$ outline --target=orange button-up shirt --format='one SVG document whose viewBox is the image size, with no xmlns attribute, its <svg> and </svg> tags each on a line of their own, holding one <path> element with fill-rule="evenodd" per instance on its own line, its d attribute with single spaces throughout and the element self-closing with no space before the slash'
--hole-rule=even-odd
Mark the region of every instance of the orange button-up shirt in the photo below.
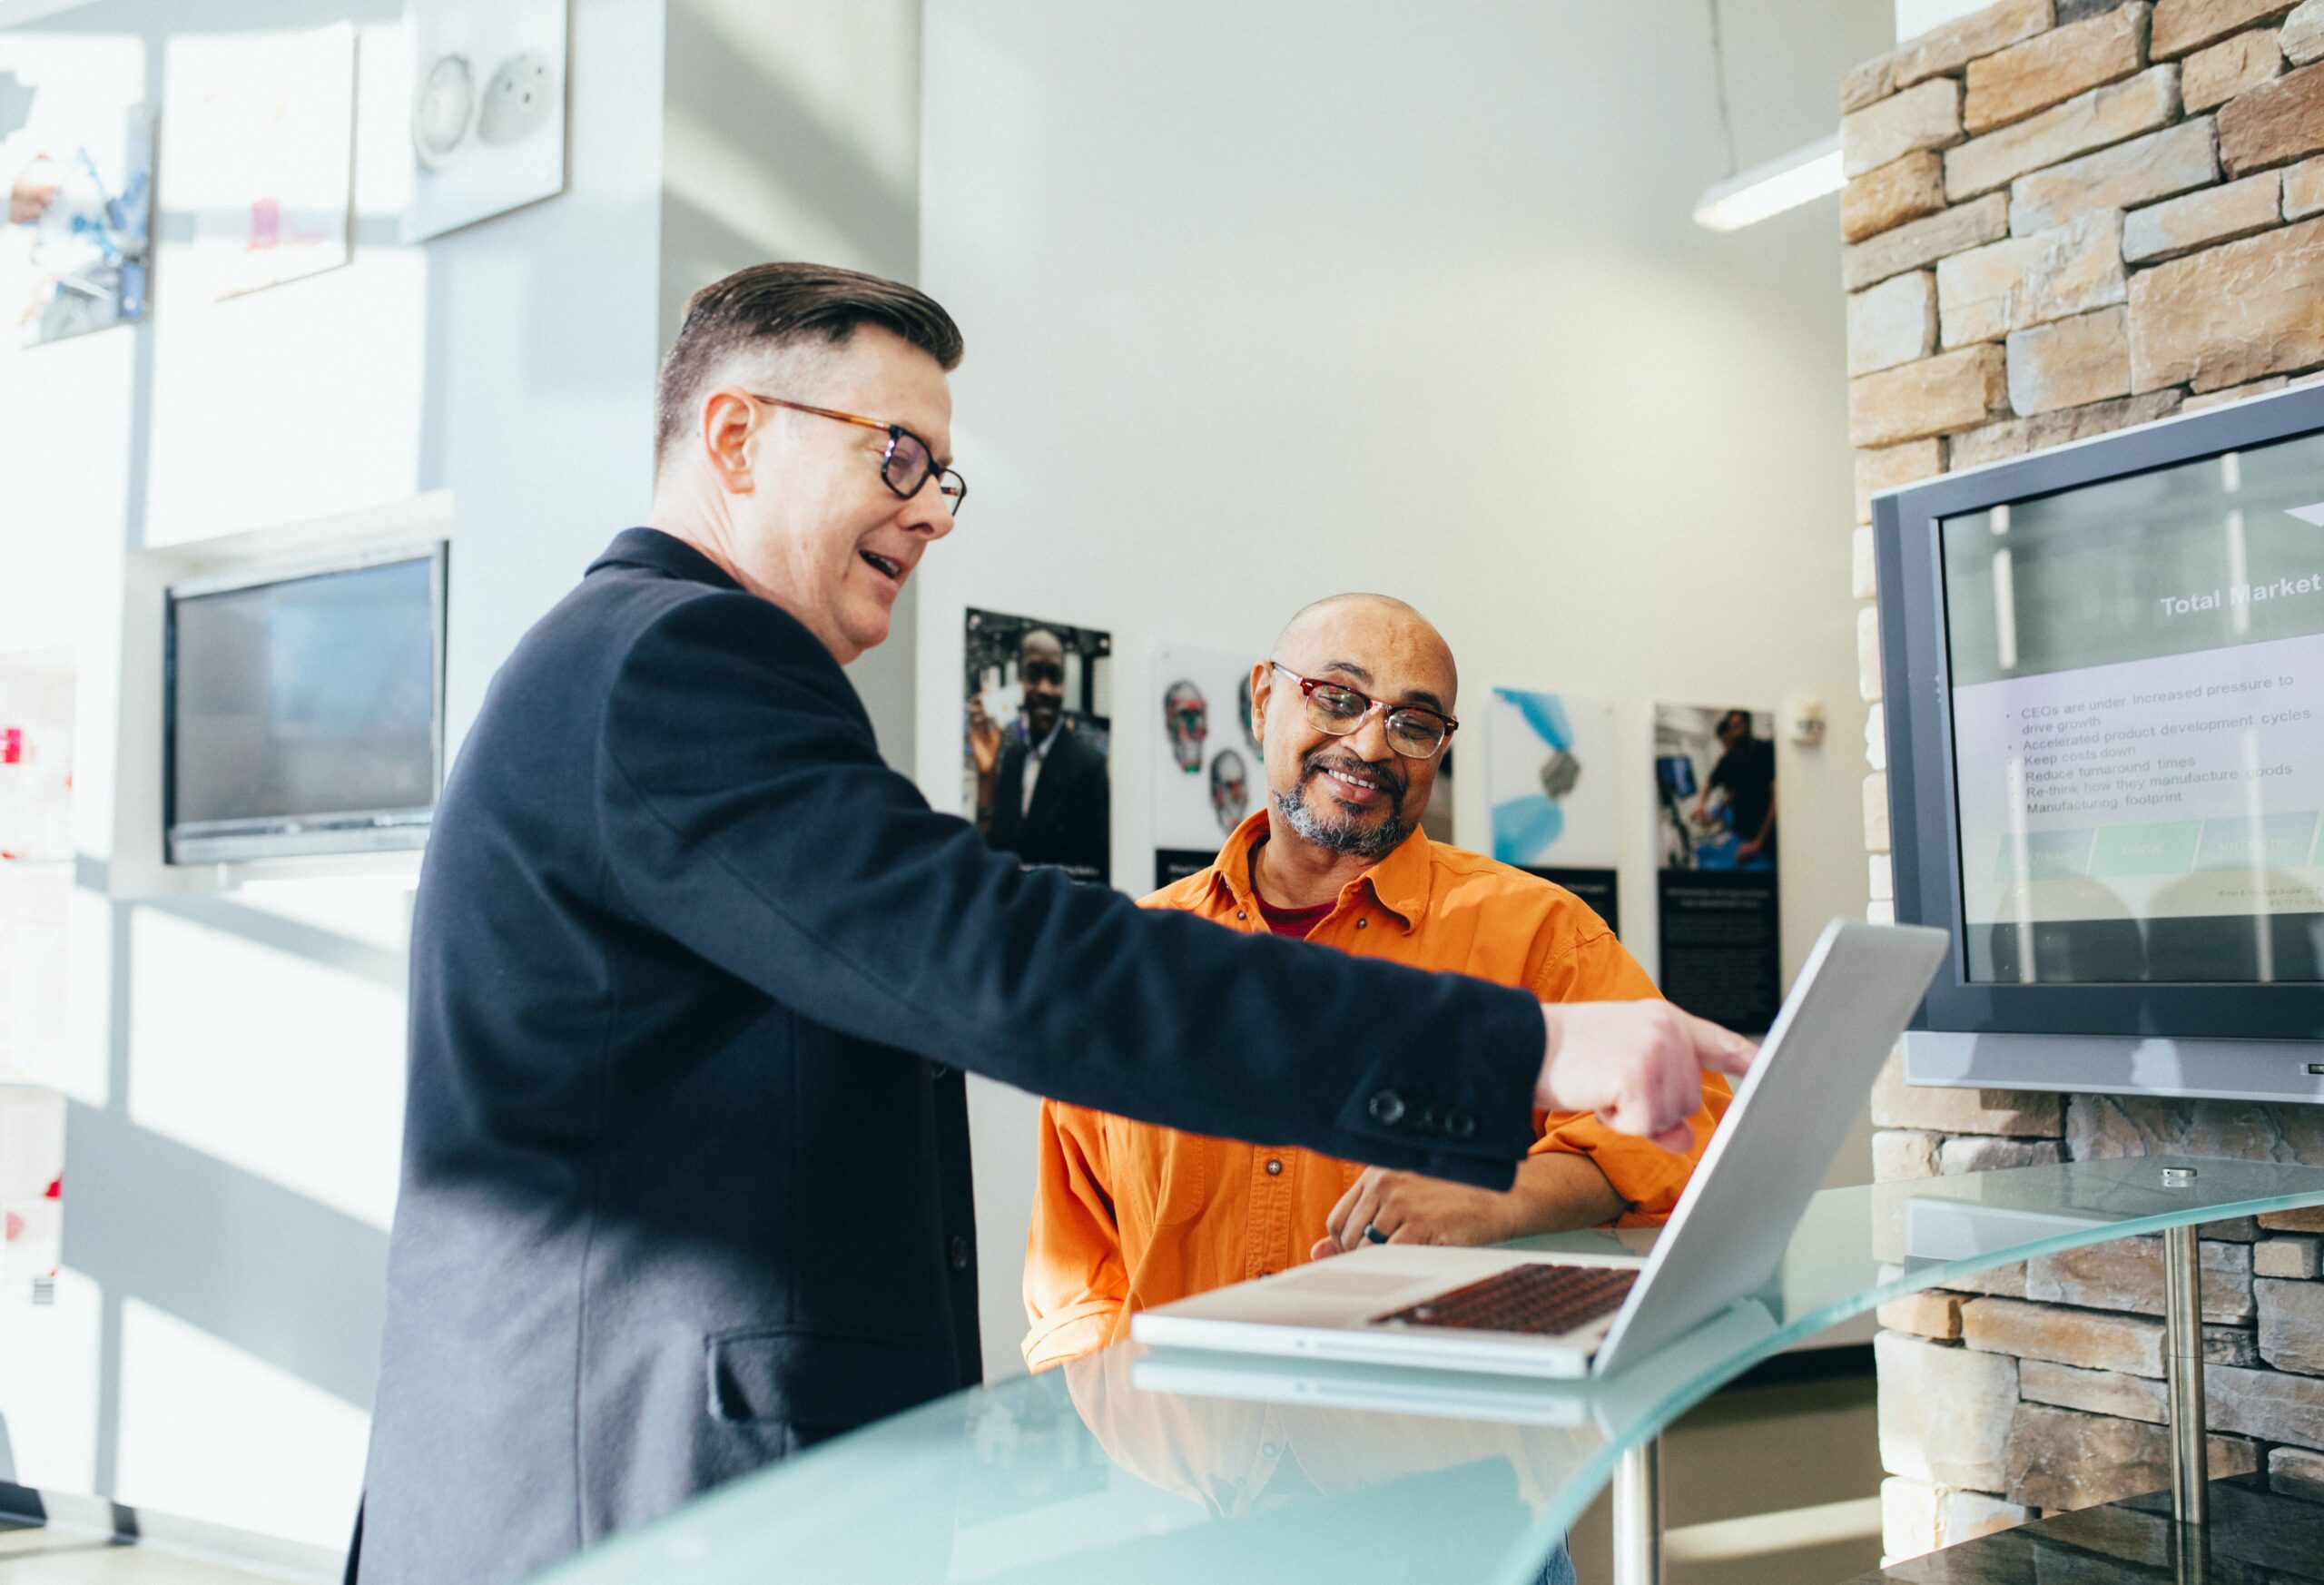
<svg viewBox="0 0 2324 1585">
<path fill-rule="evenodd" d="M 1036 1196 L 1029 1236 L 1025 1295 L 1031 1326 L 1022 1351 L 1037 1372 L 1124 1339 L 1136 1311 L 1301 1264 L 1324 1231 L 1327 1215 L 1364 1167 L 1294 1147 L 1257 1145 L 1194 1135 L 1048 1100 L 1041 1108 Z M 1309 941 L 1424 969 L 1456 971 L 1530 990 L 1545 1002 L 1640 999 L 1659 995 L 1649 978 L 1588 906 L 1562 888 L 1474 852 L 1434 843 L 1417 832 L 1370 871 L 1347 884 Z M 1706 1106 L 1692 1117 L 1693 1145 L 1679 1155 L 1603 1127 L 1590 1113 L 1537 1114 L 1535 1150 L 1588 1155 L 1630 1208 L 1620 1225 L 1656 1225 L 1671 1211 L 1730 1096 L 1724 1079 L 1705 1078 Z M 1266 929 L 1250 883 L 1250 854 L 1267 832 L 1265 810 L 1244 821 L 1211 867 L 1145 899 L 1147 907 L 1184 909 L 1247 933 Z M 1217 1058 L 1233 1061 L 1234 1031 L 1221 1030 Z"/>
</svg>

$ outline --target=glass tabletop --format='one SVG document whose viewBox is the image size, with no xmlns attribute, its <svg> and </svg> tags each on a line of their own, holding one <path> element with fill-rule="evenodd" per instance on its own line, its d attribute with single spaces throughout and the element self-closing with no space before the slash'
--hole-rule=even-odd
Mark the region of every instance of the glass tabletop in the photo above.
<svg viewBox="0 0 2324 1585">
<path fill-rule="evenodd" d="M 1814 1197 L 1775 1273 L 1749 1297 L 1618 1374 L 1586 1382 L 1553 1382 L 1421 1369 L 1301 1362 L 1124 1344 L 1041 1375 L 966 1391 L 857 1432 L 704 1497 L 672 1517 L 612 1539 L 541 1578 L 556 1585 L 723 1585 L 760 1580 L 1138 1585 L 1250 1579 L 1530 1585 L 1569 1526 L 1610 1480 L 1619 1458 L 1752 1364 L 1896 1295 L 2035 1255 L 2170 1227 L 2324 1204 L 2324 1167 L 2145 1156 L 1826 1191 Z M 1640 1246 L 1638 1236 L 1591 1231 L 1522 1241 L 1511 1247 L 1567 1253 Z"/>
</svg>

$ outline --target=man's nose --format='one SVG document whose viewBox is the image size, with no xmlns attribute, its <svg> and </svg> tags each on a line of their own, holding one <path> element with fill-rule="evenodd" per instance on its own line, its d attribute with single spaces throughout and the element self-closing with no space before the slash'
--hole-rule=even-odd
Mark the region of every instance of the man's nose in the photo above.
<svg viewBox="0 0 2324 1585">
<path fill-rule="evenodd" d="M 1362 720 L 1355 733 L 1346 739 L 1359 757 L 1369 763 L 1384 762 L 1392 757 L 1393 752 L 1388 742 L 1385 723 L 1385 710 L 1374 705 Z"/>
<path fill-rule="evenodd" d="M 910 530 L 925 535 L 931 541 L 946 537 L 956 526 L 950 497 L 943 495 L 936 479 L 931 478 L 911 497 L 901 503 L 904 509 L 900 515 L 901 525 Z"/>
</svg>

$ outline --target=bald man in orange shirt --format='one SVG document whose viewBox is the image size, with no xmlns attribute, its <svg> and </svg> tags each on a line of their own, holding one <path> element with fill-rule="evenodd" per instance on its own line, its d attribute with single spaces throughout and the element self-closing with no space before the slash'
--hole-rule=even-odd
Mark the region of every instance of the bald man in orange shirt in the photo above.
<svg viewBox="0 0 2324 1585">
<path fill-rule="evenodd" d="M 1446 642 L 1415 609 L 1385 596 L 1354 594 L 1321 601 L 1297 614 L 1252 676 L 1253 718 L 1263 746 L 1270 802 L 1233 832 L 1214 865 L 1146 899 L 1146 906 L 1192 911 L 1231 929 L 1298 936 L 1316 944 L 1525 988 L 1545 1001 L 1620 1001 L 1657 998 L 1656 986 L 1590 908 L 1563 889 L 1482 855 L 1431 842 L 1419 826 L 1456 722 L 1457 670 Z M 1045 1101 L 1024 1288 L 1031 1328 L 1022 1346 L 1029 1366 L 1042 1370 L 1126 1339 L 1135 1312 L 1373 1241 L 1474 1245 L 1603 1223 L 1657 1225 L 1672 1208 L 1731 1095 L 1725 1081 L 1705 1075 L 1703 1105 L 1682 1131 L 1655 1143 L 1614 1131 L 1588 1113 L 1536 1115 L 1537 1143 L 1509 1191 L 1500 1193 L 1275 1147 L 1190 1135 L 1054 1101 Z M 1234 1060 L 1234 1030 L 1222 1030 L 1216 1059 Z"/>
</svg>

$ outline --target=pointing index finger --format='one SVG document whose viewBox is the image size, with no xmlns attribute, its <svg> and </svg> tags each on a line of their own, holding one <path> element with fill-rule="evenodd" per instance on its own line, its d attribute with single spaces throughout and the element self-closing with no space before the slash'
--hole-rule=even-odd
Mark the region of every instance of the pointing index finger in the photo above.
<svg viewBox="0 0 2324 1585">
<path fill-rule="evenodd" d="M 1756 1042 L 1709 1020 L 1695 1019 L 1693 1030 L 1696 1053 L 1700 1066 L 1705 1069 L 1738 1077 L 1748 1071 L 1760 1048 Z"/>
</svg>

